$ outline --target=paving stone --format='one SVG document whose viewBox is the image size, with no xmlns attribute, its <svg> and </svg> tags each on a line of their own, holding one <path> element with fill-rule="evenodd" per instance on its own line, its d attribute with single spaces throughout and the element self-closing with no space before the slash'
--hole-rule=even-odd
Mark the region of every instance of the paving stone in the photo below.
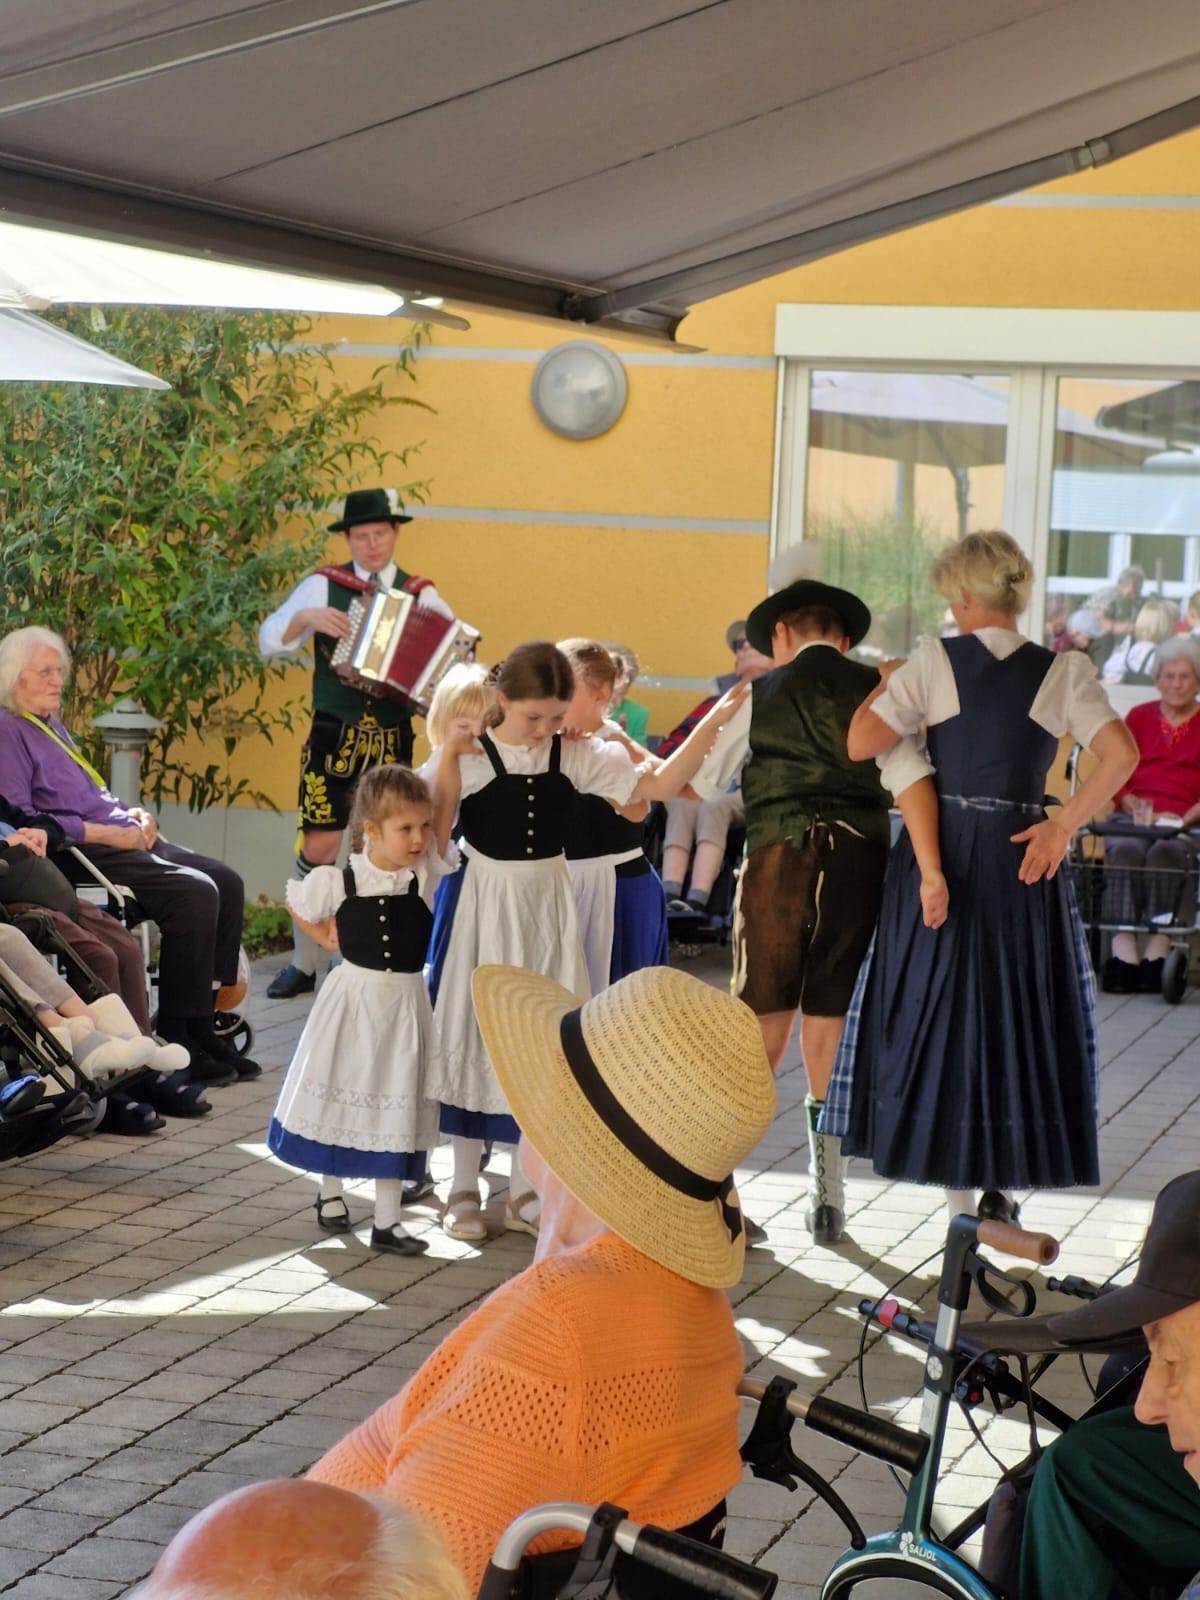
<svg viewBox="0 0 1200 1600">
<path fill-rule="evenodd" d="M 148 1541 L 95 1537 L 70 1548 L 46 1565 L 49 1573 L 88 1578 L 111 1579 L 131 1583 L 143 1578 L 154 1564 L 159 1554 L 159 1546 Z"/>
<path fill-rule="evenodd" d="M 60 1573 L 39 1572 L 27 1577 L 5 1591 L 6 1600 L 114 1600 L 125 1593 L 127 1585 L 123 1582 L 68 1577 Z"/>
<path fill-rule="evenodd" d="M 98 1514 L 86 1515 L 43 1508 L 22 1507 L 0 1518 L 0 1547 L 28 1548 L 32 1551 L 57 1552 L 93 1532 L 105 1521 L 104 1517 Z"/>
</svg>

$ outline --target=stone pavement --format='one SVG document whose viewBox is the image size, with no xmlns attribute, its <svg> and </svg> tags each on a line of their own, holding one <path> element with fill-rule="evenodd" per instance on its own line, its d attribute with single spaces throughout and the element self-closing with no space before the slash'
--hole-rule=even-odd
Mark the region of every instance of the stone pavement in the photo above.
<svg viewBox="0 0 1200 1600">
<path fill-rule="evenodd" d="M 494 1286 L 529 1261 L 531 1240 L 503 1234 L 481 1250 L 445 1239 L 427 1207 L 415 1225 L 431 1239 L 430 1253 L 414 1263 L 370 1253 L 368 1195 L 351 1196 L 355 1235 L 321 1236 L 313 1224 L 314 1183 L 265 1157 L 265 1123 L 308 1002 L 250 1005 L 265 1073 L 261 1082 L 214 1092 L 214 1113 L 145 1140 L 104 1137 L 66 1144 L 0 1171 L 0 1590 L 7 1600 L 110 1600 L 149 1570 L 162 1544 L 193 1510 L 250 1479 L 302 1472 L 323 1449 L 400 1386 L 450 1328 Z M 746 1208 L 769 1227 L 771 1248 L 754 1252 L 734 1299 L 752 1373 L 788 1372 L 804 1385 L 857 1404 L 858 1297 L 879 1295 L 906 1273 L 902 1294 L 930 1308 L 945 1217 L 939 1195 L 851 1173 L 852 1243 L 835 1252 L 810 1248 L 803 1223 L 805 1172 L 802 1075 L 795 1066 L 781 1076 L 781 1115 L 739 1182 Z M 1134 1252 L 1160 1185 L 1195 1162 L 1200 1123 L 1200 1001 L 1173 1009 L 1147 998 L 1103 1000 L 1103 1189 L 1032 1197 L 1024 1217 L 1064 1239 L 1063 1269 L 1105 1278 Z M 845 1540 L 834 1517 L 808 1494 L 747 1481 L 732 1496 L 730 1546 L 781 1574 L 780 1600 L 809 1600 Z M 901 1494 L 884 1467 L 797 1427 L 797 1443 L 871 1530 L 896 1522 Z M 870 1341 L 865 1377 L 872 1406 L 912 1422 L 921 1361 L 912 1346 L 893 1338 Z M 953 1427 L 939 1499 L 947 1526 L 988 1493 L 998 1470 L 961 1421 Z M 986 1428 L 987 1447 L 1006 1462 L 1025 1453 L 1025 1428 L 1003 1418 Z M 1085 1392 L 1078 1368 L 1052 1373 L 1054 1397 L 1079 1405 Z M 494 1216 L 504 1180 L 492 1178 Z"/>
</svg>

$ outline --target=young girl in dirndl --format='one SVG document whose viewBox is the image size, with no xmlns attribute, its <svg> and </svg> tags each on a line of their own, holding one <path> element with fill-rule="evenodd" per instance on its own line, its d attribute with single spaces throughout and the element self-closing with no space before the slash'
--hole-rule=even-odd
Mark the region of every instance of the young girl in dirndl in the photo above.
<svg viewBox="0 0 1200 1600">
<path fill-rule="evenodd" d="M 1098 1181 L 1094 983 L 1069 878 L 1058 870 L 1073 831 L 1105 804 L 1137 760 L 1132 741 L 1106 699 L 1091 662 L 1080 653 L 1055 654 L 1021 637 L 1014 623 L 1027 604 L 1033 575 L 1026 557 L 1006 534 L 971 534 L 934 563 L 933 586 L 950 604 L 962 636 L 926 642 L 858 709 L 847 742 L 853 759 L 882 754 L 925 724 L 936 789 L 936 820 L 922 827 L 920 802 L 911 794 L 903 805 L 907 827 L 891 854 L 874 948 L 863 971 L 831 1085 L 823 1131 L 842 1135 L 844 1153 L 869 1157 L 877 1174 L 946 1187 L 951 1211 L 976 1209 L 973 1191 L 1087 1185 Z M 1068 732 L 1097 757 L 1096 769 L 1073 798 L 1047 815 L 1043 805 L 1047 774 Z"/>
<path fill-rule="evenodd" d="M 376 1185 L 372 1248 L 410 1256 L 428 1248 L 401 1226 L 402 1182 L 423 1176 L 426 1152 L 437 1135 L 437 1108 L 426 1085 L 433 1021 L 423 973 L 432 922 L 432 903 L 437 884 L 451 868 L 434 849 L 429 791 L 409 768 L 389 764 L 369 771 L 359 781 L 351 827 L 354 848 L 346 868 L 319 866 L 305 880 L 287 883 L 288 908 L 326 948 L 340 950 L 343 960 L 331 970 L 317 996 L 288 1071 L 268 1133 L 268 1146 L 283 1162 L 321 1176 L 316 1220 L 328 1232 L 350 1228 L 342 1180 L 371 1177 Z"/>
<path fill-rule="evenodd" d="M 576 684 L 569 661 L 553 644 L 541 642 L 519 646 L 494 672 L 497 703 L 482 738 L 451 737 L 426 767 L 435 774 L 435 829 L 443 848 L 458 819 L 466 863 L 446 945 L 431 968 L 430 983 L 435 999 L 436 1048 L 430 1086 L 442 1103 L 441 1130 L 452 1139 L 454 1175 L 443 1224 L 449 1236 L 478 1243 L 486 1238 L 477 1173 L 484 1140 L 514 1145 L 512 1174 L 505 1214 L 506 1228 L 537 1233 L 537 1200 L 515 1161 L 519 1132 L 484 1049 L 471 1002 L 470 977 L 479 964 L 511 964 L 551 977 L 585 999 L 590 986 L 565 852 L 572 837 L 576 794 L 596 795 L 621 808 L 644 799 L 667 798 L 690 780 L 723 722 L 741 698 L 734 692 L 718 704 L 671 760 L 654 773 L 639 773 L 622 747 L 593 738 L 565 739 L 559 733 Z"/>
<path fill-rule="evenodd" d="M 664 888 L 644 849 L 647 802 L 623 816 L 601 797 L 581 794 L 575 798 L 575 820 L 567 853 L 592 993 L 643 967 L 669 964 L 669 943 Z M 618 674 L 618 663 L 599 642 L 578 638 L 561 641 L 559 647 L 571 662 L 576 688 L 565 717 L 570 730 L 614 740 L 630 750 L 626 737 L 615 724 L 605 722 Z M 633 745 L 630 753 L 646 754 Z"/>
</svg>

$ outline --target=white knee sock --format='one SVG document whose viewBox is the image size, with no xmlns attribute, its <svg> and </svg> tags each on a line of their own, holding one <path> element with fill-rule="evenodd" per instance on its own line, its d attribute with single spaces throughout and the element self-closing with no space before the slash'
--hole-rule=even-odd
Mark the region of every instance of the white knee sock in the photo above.
<svg viewBox="0 0 1200 1600">
<path fill-rule="evenodd" d="M 518 1146 L 511 1146 L 511 1166 L 509 1192 L 509 1206 L 516 1211 L 534 1192 L 532 1186 L 521 1168 L 518 1157 Z"/>
<path fill-rule="evenodd" d="M 334 1176 L 322 1176 L 320 1182 L 320 1199 L 329 1200 L 343 1197 L 343 1182 L 341 1178 Z"/>
<path fill-rule="evenodd" d="M 975 1215 L 977 1207 L 976 1197 L 973 1190 L 953 1189 L 944 1190 L 948 1215 L 952 1219 L 960 1214 Z"/>
<path fill-rule="evenodd" d="M 377 1179 L 375 1183 L 375 1203 L 374 1226 L 381 1231 L 395 1228 L 399 1231 L 404 1231 L 399 1228 L 402 1203 L 402 1184 L 400 1180 L 381 1180 Z"/>
<path fill-rule="evenodd" d="M 319 963 L 325 953 L 313 938 L 293 922 L 293 950 L 292 965 L 299 971 L 312 976 L 317 972 Z M 292 876 L 296 880 L 302 882 L 314 869 L 314 865 L 301 852 L 297 857 Z"/>
<path fill-rule="evenodd" d="M 452 1136 L 453 1173 L 451 1193 L 479 1193 L 479 1165 L 484 1141 L 460 1136 Z"/>
</svg>

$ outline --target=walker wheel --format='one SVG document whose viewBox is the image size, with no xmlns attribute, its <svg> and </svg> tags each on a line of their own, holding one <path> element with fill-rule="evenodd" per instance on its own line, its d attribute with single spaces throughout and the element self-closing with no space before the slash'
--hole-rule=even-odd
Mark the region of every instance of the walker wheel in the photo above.
<svg viewBox="0 0 1200 1600">
<path fill-rule="evenodd" d="M 1176 1005 L 1182 1001 L 1186 993 L 1188 984 L 1188 950 L 1177 947 L 1171 950 L 1165 958 L 1161 982 L 1162 997 L 1167 1004 Z"/>
<path fill-rule="evenodd" d="M 213 1019 L 213 1028 L 218 1037 L 232 1048 L 240 1055 L 248 1055 L 254 1043 L 254 1031 L 252 1025 L 236 1011 L 215 1012 Z"/>
</svg>

